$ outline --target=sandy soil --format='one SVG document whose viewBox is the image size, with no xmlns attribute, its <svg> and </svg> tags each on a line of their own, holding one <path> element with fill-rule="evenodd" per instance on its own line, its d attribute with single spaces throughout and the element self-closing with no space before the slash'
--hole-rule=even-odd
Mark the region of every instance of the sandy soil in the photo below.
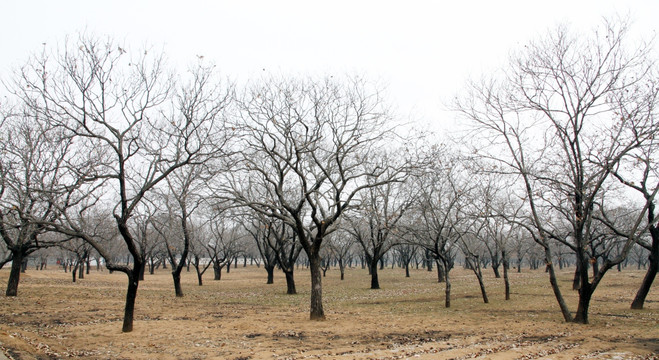
<svg viewBox="0 0 659 360">
<path fill-rule="evenodd" d="M 0 348 L 8 357 L 16 359 L 43 359 L 72 357 L 96 359 L 488 359 L 659 359 L 659 292 L 653 289 L 643 311 L 631 311 L 629 304 L 644 273 L 634 270 L 608 273 L 592 301 L 590 325 L 567 324 L 563 322 L 544 272 L 527 270 L 511 274 L 512 300 L 503 301 L 503 282 L 487 272 L 487 286 L 491 303 L 483 304 L 474 274 L 461 269 L 453 270 L 453 301 L 450 310 L 443 307 L 443 285 L 436 282 L 435 273 L 413 269 L 411 278 L 405 278 L 401 269 L 386 269 L 381 272 L 381 290 L 369 290 L 370 278 L 364 269 L 349 269 L 345 281 L 340 281 L 338 271 L 331 269 L 324 280 L 325 321 L 308 321 L 308 272 L 305 268 L 295 271 L 299 295 L 286 295 L 283 274 L 277 273 L 274 285 L 265 285 L 266 270 L 240 266 L 218 281 L 212 281 L 212 273 L 206 273 L 204 287 L 197 286 L 194 271 L 183 274 L 184 298 L 175 298 L 170 274 L 166 270 L 147 277 L 140 285 L 137 299 L 135 329 L 132 333 L 120 333 L 127 277 L 122 274 L 92 271 L 86 278 L 72 284 L 70 275 L 54 269 L 43 271 L 30 270 L 22 277 L 17 298 L 0 297 Z M 570 273 L 568 269 L 560 274 L 563 289 L 571 307 L 576 308 L 576 295 L 570 288 Z M 5 285 L 9 269 L 1 269 L 0 279 Z"/>
</svg>

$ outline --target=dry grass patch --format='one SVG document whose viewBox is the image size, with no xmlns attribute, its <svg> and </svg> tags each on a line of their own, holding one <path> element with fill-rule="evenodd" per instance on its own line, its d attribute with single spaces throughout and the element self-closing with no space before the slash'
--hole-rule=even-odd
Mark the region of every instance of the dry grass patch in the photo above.
<svg viewBox="0 0 659 360">
<path fill-rule="evenodd" d="M 512 300 L 503 301 L 503 281 L 485 273 L 491 303 L 482 303 L 476 280 L 472 273 L 461 269 L 452 270 L 454 296 L 450 310 L 443 307 L 443 284 L 437 284 L 434 272 L 416 270 L 406 279 L 402 270 L 381 270 L 381 290 L 369 290 L 370 279 L 364 269 L 349 269 L 345 281 L 340 281 L 338 271 L 330 270 L 323 280 L 327 321 L 308 321 L 309 276 L 305 268 L 296 271 L 298 295 L 286 295 L 283 274 L 276 274 L 275 285 L 265 285 L 266 275 L 264 269 L 239 267 L 215 282 L 207 274 L 204 287 L 197 286 L 194 272 L 182 273 L 183 298 L 175 298 L 170 274 L 165 271 L 146 276 L 138 292 L 135 329 L 131 334 L 120 333 L 127 278 L 122 274 L 93 271 L 84 279 L 72 284 L 69 274 L 54 270 L 30 271 L 22 277 L 18 297 L 0 299 L 0 344 L 7 354 L 17 359 L 42 359 L 72 357 L 106 359 L 299 359 L 317 358 L 346 359 L 469 359 L 537 359 L 639 359 L 656 358 L 659 351 L 659 293 L 652 291 L 644 311 L 631 311 L 628 306 L 644 273 L 639 271 L 610 272 L 594 295 L 589 326 L 563 323 L 544 271 L 511 272 Z M 571 274 L 569 270 L 559 274 L 565 294 L 572 306 L 576 306 L 576 294 L 571 291 Z M 0 280 L 6 283 L 8 269 L 0 270 Z"/>
</svg>

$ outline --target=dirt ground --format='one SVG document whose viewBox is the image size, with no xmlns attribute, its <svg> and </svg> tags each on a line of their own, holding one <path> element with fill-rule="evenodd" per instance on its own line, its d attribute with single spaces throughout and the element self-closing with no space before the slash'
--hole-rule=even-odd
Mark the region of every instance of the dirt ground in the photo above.
<svg viewBox="0 0 659 360">
<path fill-rule="evenodd" d="M 382 290 L 369 290 L 370 278 L 364 269 L 349 269 L 343 282 L 337 270 L 331 268 L 323 280 L 326 321 L 308 321 L 309 275 L 306 269 L 295 270 L 299 295 L 286 295 L 283 274 L 277 272 L 274 285 L 265 285 L 266 273 L 262 268 L 239 266 L 217 281 L 212 281 L 212 273 L 206 273 L 204 286 L 197 286 L 194 270 L 183 274 L 184 298 L 175 298 L 170 274 L 163 270 L 147 277 L 140 285 L 136 307 L 135 328 L 132 333 L 121 333 L 126 278 L 123 274 L 93 271 L 77 283 L 59 269 L 40 271 L 30 269 L 21 278 L 18 298 L 0 297 L 0 350 L 13 359 L 85 358 L 94 359 L 494 359 L 659 359 L 659 291 L 652 289 L 645 310 L 630 310 L 629 305 L 644 273 L 635 269 L 609 273 L 595 294 L 591 308 L 589 325 L 567 324 L 563 322 L 544 271 L 511 272 L 512 300 L 503 301 L 503 281 L 494 277 L 488 268 L 486 275 L 490 304 L 483 303 L 474 274 L 462 269 L 452 270 L 453 300 L 451 309 L 444 308 L 444 285 L 437 283 L 435 273 L 414 269 L 409 279 L 401 269 L 384 269 L 380 276 Z M 570 269 L 560 273 L 562 288 L 572 309 L 576 308 L 576 295 L 570 288 Z M 5 287 L 9 269 L 1 269 L 0 279 Z"/>
</svg>

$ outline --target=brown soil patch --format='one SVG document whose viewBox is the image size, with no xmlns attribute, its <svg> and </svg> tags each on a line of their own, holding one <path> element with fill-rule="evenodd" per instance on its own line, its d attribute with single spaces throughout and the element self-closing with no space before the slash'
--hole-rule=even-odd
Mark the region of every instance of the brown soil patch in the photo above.
<svg viewBox="0 0 659 360">
<path fill-rule="evenodd" d="M 608 274 L 595 295 L 591 309 L 591 325 L 567 324 L 563 322 L 544 272 L 527 270 L 511 274 L 512 300 L 503 301 L 503 281 L 486 273 L 490 304 L 482 304 L 476 280 L 471 273 L 460 269 L 452 270 L 453 286 L 452 308 L 443 308 L 443 284 L 437 284 L 434 273 L 415 269 L 410 279 L 400 270 L 384 269 L 380 275 L 382 290 L 369 290 L 370 279 L 364 269 L 349 269 L 345 281 L 340 281 L 338 271 L 330 270 L 324 280 L 325 321 L 308 321 L 309 275 L 304 268 L 295 272 L 299 295 L 286 295 L 283 275 L 277 274 L 274 285 L 265 285 L 266 274 L 263 269 L 239 266 L 217 282 L 207 273 L 204 286 L 197 286 L 194 271 L 183 274 L 184 298 L 175 298 L 170 274 L 166 270 L 149 276 L 140 285 L 136 309 L 135 330 L 131 333 L 120 333 L 126 280 L 123 274 L 92 271 L 85 279 L 72 283 L 69 275 L 57 270 L 29 271 L 22 277 L 17 298 L 0 298 L 0 345 L 5 354 L 16 359 L 50 359 L 70 357 L 97 359 L 494 359 L 657 359 L 659 352 L 659 293 L 652 291 L 643 311 L 631 311 L 628 306 L 643 276 L 643 271 L 627 270 Z M 564 292 L 571 306 L 576 307 L 576 294 L 570 290 L 570 270 L 560 273 Z M 8 268 L 0 271 L 0 281 L 6 284 Z"/>
</svg>

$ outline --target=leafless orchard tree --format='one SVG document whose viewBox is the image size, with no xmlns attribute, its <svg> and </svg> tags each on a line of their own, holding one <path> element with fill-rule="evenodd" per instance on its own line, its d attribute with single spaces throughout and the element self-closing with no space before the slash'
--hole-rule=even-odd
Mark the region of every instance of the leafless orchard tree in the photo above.
<svg viewBox="0 0 659 360">
<path fill-rule="evenodd" d="M 400 242 L 403 230 L 400 224 L 413 203 L 413 197 L 409 186 L 403 182 L 392 182 L 376 187 L 372 187 L 362 192 L 359 197 L 360 203 L 351 210 L 346 218 L 348 223 L 347 228 L 364 252 L 371 277 L 370 289 L 380 289 L 378 273 L 378 265 L 388 251 Z M 382 157 L 383 162 L 389 161 L 386 157 Z M 366 181 L 372 181 L 368 177 Z"/>
<path fill-rule="evenodd" d="M 181 286 L 181 273 L 186 264 L 193 236 L 191 226 L 197 210 L 204 205 L 204 194 L 205 184 L 212 175 L 207 164 L 199 164 L 192 166 L 187 166 L 175 170 L 165 180 L 167 186 L 154 201 L 161 206 L 160 215 L 154 218 L 153 225 L 163 241 L 170 261 L 175 292 L 176 297 L 183 297 L 183 292 Z"/>
<path fill-rule="evenodd" d="M 147 50 L 128 51 L 109 39 L 94 38 L 83 34 L 78 39 L 70 40 L 55 53 L 33 57 L 16 75 L 12 90 L 36 115 L 44 124 L 63 133 L 75 145 L 76 153 L 65 159 L 70 169 L 66 200 L 51 199 L 53 204 L 62 215 L 57 221 L 37 221 L 68 236 L 84 238 L 105 258 L 108 269 L 125 273 L 129 279 L 122 331 L 132 332 L 134 307 L 143 257 L 135 238 L 135 228 L 131 218 L 142 205 L 145 196 L 174 171 L 182 167 L 201 164 L 221 151 L 215 144 L 217 138 L 224 138 L 229 128 L 222 126 L 230 91 L 213 81 L 213 68 L 199 63 L 177 87 L 174 77 L 166 67 L 164 58 Z M 106 215 L 114 218 L 125 247 L 132 257 L 132 265 L 118 264 L 109 250 L 81 227 L 75 215 L 95 208 L 107 209 Z"/>
<path fill-rule="evenodd" d="M 506 301 L 510 299 L 510 288 L 509 273 L 510 255 L 515 239 L 524 229 L 518 224 L 524 220 L 525 214 L 523 210 L 525 204 L 513 193 L 507 190 L 515 185 L 510 182 L 510 178 L 500 177 L 497 165 L 489 166 L 478 161 L 474 161 L 471 165 L 476 165 L 472 173 L 472 180 L 478 183 L 475 189 L 472 212 L 472 216 L 478 219 L 483 225 L 480 240 L 484 245 L 491 262 L 492 269 L 496 278 L 502 278 L 499 270 L 502 266 Z"/>
<path fill-rule="evenodd" d="M 236 220 L 235 216 L 228 216 L 227 212 L 222 212 L 215 215 L 217 215 L 213 220 L 208 222 L 209 234 L 208 245 L 212 252 L 214 276 L 214 280 L 221 281 L 222 271 L 226 266 L 227 273 L 230 272 L 230 267 L 233 261 L 242 253 L 244 249 L 242 241 L 247 238 L 248 234 L 244 232 L 242 227 Z"/>
<path fill-rule="evenodd" d="M 216 253 L 209 243 L 209 241 L 212 237 L 207 223 L 203 223 L 200 221 L 193 222 L 193 223 L 191 234 L 192 234 L 192 238 L 190 244 L 190 253 L 191 255 L 190 260 L 192 265 L 195 269 L 199 286 L 203 286 L 203 274 L 214 264 Z"/>
<path fill-rule="evenodd" d="M 249 233 L 255 244 L 267 274 L 267 279 L 266 284 L 274 284 L 274 272 L 277 262 L 276 246 L 273 246 L 274 237 L 272 234 L 275 219 L 264 217 L 262 214 L 251 211 L 251 214 L 247 215 L 243 224 L 245 230 Z"/>
<path fill-rule="evenodd" d="M 452 154 L 443 146 L 435 146 L 431 148 L 429 158 L 433 159 L 422 175 L 414 179 L 418 193 L 414 198 L 414 203 L 411 216 L 414 220 L 406 223 L 406 232 L 412 234 L 411 241 L 425 250 L 426 254 L 432 257 L 437 263 L 438 271 L 442 276 L 445 286 L 445 306 L 450 308 L 451 300 L 451 283 L 450 272 L 453 267 L 459 240 L 464 235 L 465 227 L 468 218 L 467 213 L 461 210 L 469 204 L 469 192 L 470 187 L 463 176 L 465 172 L 457 156 Z"/>
<path fill-rule="evenodd" d="M 0 109 L 0 184 L 0 235 L 7 253 L 0 261 L 3 265 L 11 260 L 12 264 L 5 296 L 17 296 L 21 270 L 24 261 L 28 255 L 41 248 L 57 245 L 70 238 L 58 236 L 43 236 L 48 231 L 43 225 L 31 220 L 51 221 L 59 217 L 59 212 L 37 190 L 41 189 L 48 192 L 50 197 L 60 199 L 67 195 L 60 191 L 62 176 L 66 176 L 66 158 L 73 152 L 71 139 L 66 138 L 60 130 L 47 127 L 38 113 L 27 107 L 17 106 L 12 108 L 4 107 Z"/>
<path fill-rule="evenodd" d="M 593 240 L 591 230 L 612 178 L 612 171 L 628 153 L 645 145 L 656 130 L 653 116 L 657 87 L 652 86 L 654 73 L 649 46 L 642 44 L 632 47 L 628 41 L 628 27 L 625 21 L 605 22 L 604 27 L 590 36 L 580 36 L 571 33 L 564 27 L 560 27 L 539 41 L 530 43 L 513 58 L 503 75 L 497 74 L 491 79 L 469 85 L 467 94 L 455 100 L 456 109 L 469 119 L 474 127 L 471 135 L 479 139 L 477 154 L 497 162 L 512 175 L 520 179 L 520 197 L 525 198 L 532 225 L 529 230 L 537 243 L 543 247 L 551 285 L 565 320 L 588 324 L 588 309 L 592 295 L 607 270 L 623 261 L 634 240 L 643 229 L 640 217 L 626 232 L 627 242 L 618 257 L 606 259 L 598 274 L 591 279 L 589 275 L 589 258 L 585 250 Z M 552 242 L 558 242 L 571 249 L 577 260 L 581 282 L 577 311 L 574 318 L 563 298 L 555 276 Z M 606 199 L 614 195 L 607 192 Z"/>
<path fill-rule="evenodd" d="M 332 234 L 334 235 L 327 244 L 328 249 L 332 252 L 333 258 L 337 261 L 339 268 L 341 281 L 345 279 L 345 271 L 346 267 L 354 255 L 355 240 L 349 231 L 341 229 Z"/>
<path fill-rule="evenodd" d="M 311 282 L 310 319 L 315 320 L 325 319 L 322 298 L 321 247 L 327 234 L 336 229 L 336 223 L 361 191 L 398 180 L 402 173 L 385 164 L 381 167 L 370 168 L 363 165 L 370 162 L 370 153 L 392 138 L 392 127 L 390 116 L 379 91 L 360 78 L 339 80 L 328 77 L 320 80 L 296 78 L 284 80 L 273 79 L 253 84 L 246 90 L 240 102 L 242 110 L 243 151 L 239 159 L 239 166 L 218 186 L 222 197 L 279 220 L 292 229 L 307 255 L 310 264 Z M 275 197 L 253 198 L 247 189 L 251 177 L 256 177 Z"/>
</svg>

